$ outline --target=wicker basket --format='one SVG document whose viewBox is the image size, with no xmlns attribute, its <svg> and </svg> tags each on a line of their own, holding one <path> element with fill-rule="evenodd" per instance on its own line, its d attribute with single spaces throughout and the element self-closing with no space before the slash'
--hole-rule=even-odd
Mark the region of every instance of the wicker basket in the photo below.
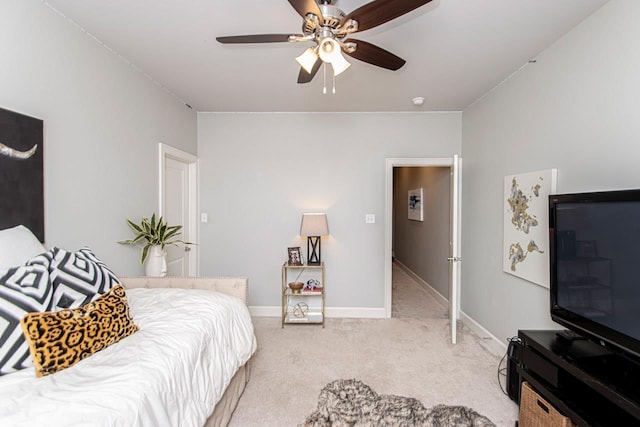
<svg viewBox="0 0 640 427">
<path fill-rule="evenodd" d="M 555 408 L 531 388 L 527 382 L 522 382 L 519 416 L 519 427 L 575 427 L 576 425 L 567 417 L 558 412 Z"/>
</svg>

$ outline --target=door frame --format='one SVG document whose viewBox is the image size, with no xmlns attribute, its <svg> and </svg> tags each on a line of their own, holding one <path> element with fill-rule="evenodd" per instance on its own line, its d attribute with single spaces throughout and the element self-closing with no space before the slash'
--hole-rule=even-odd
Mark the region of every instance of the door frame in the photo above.
<svg viewBox="0 0 640 427">
<path fill-rule="evenodd" d="M 394 167 L 449 167 L 453 172 L 454 164 L 454 157 L 448 158 L 389 158 L 385 159 L 385 226 L 384 275 L 384 301 L 385 317 L 390 318 L 392 313 L 392 281 L 393 215 L 393 171 Z M 457 320 L 459 316 L 460 298 L 461 300 L 459 289 L 456 289 L 457 293 L 457 301 L 455 313 L 450 313 L 451 318 Z M 460 230 L 460 218 L 458 218 L 457 225 Z M 448 299 L 451 303 L 451 294 Z M 458 204 L 460 198 L 458 194 Z M 452 221 L 454 220 L 452 211 Z"/>
<path fill-rule="evenodd" d="M 188 215 L 189 219 L 189 228 L 183 231 L 183 236 L 184 240 L 194 243 L 191 248 L 189 259 L 188 272 L 189 276 L 199 276 L 199 260 L 200 254 L 198 242 L 199 231 L 198 212 L 198 207 L 199 203 L 198 196 L 198 166 L 199 162 L 197 156 L 161 142 L 159 142 L 158 159 L 159 164 L 158 210 L 160 216 L 164 216 L 164 208 L 166 184 L 165 179 L 165 171 L 166 159 L 169 158 L 188 164 L 189 184 L 189 211 Z"/>
</svg>

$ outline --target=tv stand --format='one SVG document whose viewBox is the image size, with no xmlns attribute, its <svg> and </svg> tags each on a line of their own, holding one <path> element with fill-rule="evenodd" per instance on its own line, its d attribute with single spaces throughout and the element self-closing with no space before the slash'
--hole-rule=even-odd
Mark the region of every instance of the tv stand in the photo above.
<svg viewBox="0 0 640 427">
<path fill-rule="evenodd" d="M 588 340 L 576 339 L 567 340 L 558 336 L 556 331 L 542 331 L 520 330 L 518 336 L 522 343 L 522 352 L 518 371 L 521 382 L 526 381 L 546 400 L 574 422 L 580 426 L 640 425 L 640 363 L 613 352 Z"/>
</svg>

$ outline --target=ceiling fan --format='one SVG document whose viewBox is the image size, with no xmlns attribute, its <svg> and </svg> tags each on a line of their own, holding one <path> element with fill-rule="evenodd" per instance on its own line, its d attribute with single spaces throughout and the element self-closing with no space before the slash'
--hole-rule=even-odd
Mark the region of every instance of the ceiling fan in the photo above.
<svg viewBox="0 0 640 427">
<path fill-rule="evenodd" d="M 266 43 L 289 42 L 314 42 L 314 46 L 305 50 L 303 54 L 296 58 L 301 67 L 298 77 L 298 83 L 307 83 L 312 80 L 323 63 L 330 63 L 336 76 L 351 66 L 342 54 L 346 54 L 351 57 L 379 67 L 395 71 L 402 67 L 407 61 L 371 43 L 347 37 L 351 34 L 375 27 L 401 16 L 430 2 L 432 0 L 374 0 L 347 14 L 334 5 L 337 0 L 288 0 L 291 5 L 303 18 L 302 30 L 303 34 L 265 34 L 216 37 L 217 41 L 224 44 Z"/>
</svg>

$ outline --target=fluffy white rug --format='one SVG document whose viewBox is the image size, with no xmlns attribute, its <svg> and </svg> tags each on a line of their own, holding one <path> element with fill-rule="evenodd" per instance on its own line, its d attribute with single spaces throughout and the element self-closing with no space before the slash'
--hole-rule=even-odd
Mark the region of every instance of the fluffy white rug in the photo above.
<svg viewBox="0 0 640 427">
<path fill-rule="evenodd" d="M 402 427 L 452 426 L 461 427 L 496 427 L 489 419 L 469 408 L 462 406 L 454 406 L 438 405 L 428 409 L 419 401 L 413 398 L 391 395 L 379 395 L 367 385 L 355 379 L 348 380 L 337 380 L 328 384 L 322 389 L 318 401 L 317 410 L 307 417 L 303 427 L 348 427 L 370 426 L 383 427 L 387 426 Z"/>
</svg>

